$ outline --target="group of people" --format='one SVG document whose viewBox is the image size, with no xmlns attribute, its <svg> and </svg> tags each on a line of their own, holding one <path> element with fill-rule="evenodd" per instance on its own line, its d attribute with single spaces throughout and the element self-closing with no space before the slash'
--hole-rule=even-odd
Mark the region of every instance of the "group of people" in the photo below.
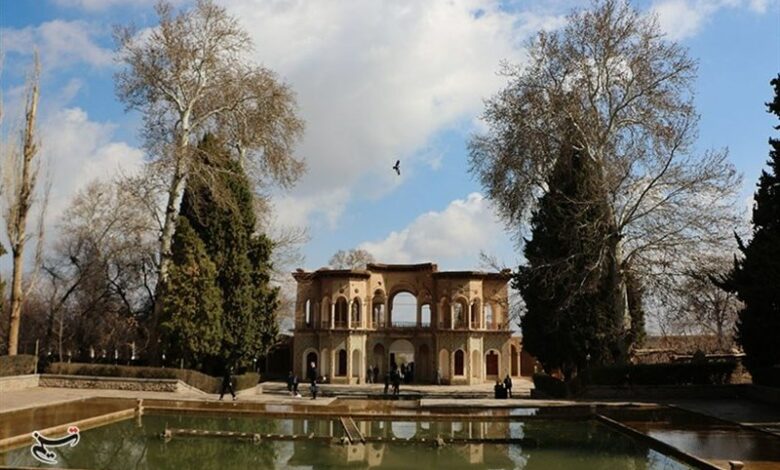
<svg viewBox="0 0 780 470">
<path fill-rule="evenodd" d="M 506 375 L 504 381 L 497 380 L 494 389 L 494 398 L 499 399 L 504 399 L 512 397 L 512 380 L 510 375 Z"/>
<path fill-rule="evenodd" d="M 400 369 L 395 363 L 391 363 L 391 370 L 385 374 L 384 387 L 384 395 L 387 396 L 389 391 L 390 385 L 392 385 L 392 396 L 397 397 L 400 393 L 400 386 L 401 382 L 404 378 L 403 370 L 407 369 L 402 365 L 403 369 Z"/>
</svg>

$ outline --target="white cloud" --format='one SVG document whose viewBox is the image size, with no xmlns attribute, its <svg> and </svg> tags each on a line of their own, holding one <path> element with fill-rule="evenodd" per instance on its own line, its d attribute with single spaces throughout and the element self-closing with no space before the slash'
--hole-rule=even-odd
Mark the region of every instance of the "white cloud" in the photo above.
<svg viewBox="0 0 780 470">
<path fill-rule="evenodd" d="M 464 199 L 456 199 L 440 212 L 433 211 L 420 215 L 406 227 L 398 231 L 394 231 L 382 240 L 361 243 L 358 247 L 369 251 L 379 262 L 394 263 L 412 263 L 434 261 L 444 266 L 459 269 L 477 268 L 479 252 L 484 251 L 501 255 L 511 251 L 511 244 L 502 223 L 496 215 L 488 200 L 478 193 L 471 193 Z"/>
<path fill-rule="evenodd" d="M 86 112 L 79 108 L 67 108 L 52 112 L 41 124 L 41 152 L 42 160 L 48 163 L 52 186 L 48 211 L 49 225 L 55 224 L 78 190 L 94 179 L 108 180 L 118 175 L 119 170 L 127 175 L 141 168 L 143 160 L 143 152 L 122 142 L 113 141 L 113 135 L 116 128 L 115 124 L 90 121 Z"/>
<path fill-rule="evenodd" d="M 658 0 L 651 6 L 651 11 L 657 14 L 661 28 L 670 40 L 680 40 L 693 36 L 698 33 L 711 16 L 721 9 L 726 8 L 741 8 L 745 7 L 757 13 L 763 13 L 767 10 L 768 0 Z"/>
<path fill-rule="evenodd" d="M 309 172 L 286 198 L 305 210 L 290 217 L 299 219 L 302 212 L 315 216 L 317 212 L 328 212 L 327 219 L 337 213 L 329 206 L 320 207 L 309 202 L 330 199 L 335 191 L 347 200 L 353 193 L 370 198 L 379 197 L 393 190 L 420 164 L 436 168 L 448 157 L 435 148 L 424 149 L 435 135 L 443 130 L 468 125 L 482 109 L 482 100 L 500 88 L 504 79 L 496 74 L 502 59 L 518 62 L 522 59 L 521 40 L 539 27 L 556 27 L 561 19 L 550 15 L 514 14 L 503 10 L 492 0 L 376 2 L 353 0 L 338 2 L 257 2 L 246 0 L 224 0 L 229 12 L 239 18 L 253 37 L 256 47 L 255 59 L 279 73 L 296 91 L 301 112 L 307 123 L 306 133 L 298 153 L 307 159 Z M 398 179 L 390 168 L 399 157 L 406 172 Z"/>
<path fill-rule="evenodd" d="M 111 66 L 113 54 L 111 50 L 99 46 L 95 41 L 95 35 L 94 26 L 83 21 L 52 20 L 36 26 L 29 26 L 21 29 L 7 28 L 1 28 L 0 33 L 2 38 L 4 53 L 14 53 L 27 56 L 32 54 L 36 47 L 39 51 L 42 67 L 46 70 L 51 70 L 62 67 L 84 64 L 96 67 Z"/>
</svg>

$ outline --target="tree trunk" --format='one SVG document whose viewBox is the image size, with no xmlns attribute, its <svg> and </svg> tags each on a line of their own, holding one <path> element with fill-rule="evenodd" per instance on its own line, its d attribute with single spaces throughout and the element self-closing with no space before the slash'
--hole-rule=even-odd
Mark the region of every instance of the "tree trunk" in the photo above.
<svg viewBox="0 0 780 470">
<path fill-rule="evenodd" d="M 185 112 L 182 117 L 183 129 L 179 142 L 178 155 L 176 155 L 176 165 L 169 189 L 164 223 L 160 239 L 160 258 L 153 310 L 149 331 L 150 335 L 148 353 L 151 364 L 157 364 L 160 356 L 159 345 L 159 330 L 158 325 L 162 311 L 163 297 L 171 261 L 172 251 L 172 240 L 175 233 L 180 201 L 186 182 L 186 168 L 187 148 L 189 144 L 189 112 Z"/>
<path fill-rule="evenodd" d="M 628 291 L 623 270 L 623 263 L 622 244 L 620 235 L 616 233 L 610 237 L 609 248 L 609 267 L 610 293 L 614 306 L 613 311 L 612 325 L 615 330 L 613 333 L 617 347 L 617 350 L 612 353 L 617 355 L 614 359 L 621 361 L 627 357 L 628 349 L 628 345 L 625 340 L 625 333 L 630 330 L 631 324 L 631 320 L 628 302 Z"/>
<path fill-rule="evenodd" d="M 24 244 L 13 248 L 13 275 L 11 297 L 11 304 L 9 328 L 8 356 L 18 355 L 19 335 L 20 322 L 23 297 L 22 279 L 23 265 L 23 252 Z M 23 228 L 20 234 L 22 239 L 24 239 L 24 232 Z M 27 221 L 25 216 L 22 223 Z"/>
</svg>

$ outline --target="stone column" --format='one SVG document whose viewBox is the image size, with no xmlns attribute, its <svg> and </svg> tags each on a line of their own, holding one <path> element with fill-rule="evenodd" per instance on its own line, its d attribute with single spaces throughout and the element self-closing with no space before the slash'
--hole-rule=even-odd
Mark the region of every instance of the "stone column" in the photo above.
<svg viewBox="0 0 780 470">
<path fill-rule="evenodd" d="M 348 302 L 347 317 L 347 329 L 351 331 L 352 325 L 352 318 L 351 320 L 354 300 Z"/>
<path fill-rule="evenodd" d="M 330 318 L 329 329 L 333 329 L 335 326 L 335 313 L 336 303 L 332 301 L 330 308 Z"/>
</svg>

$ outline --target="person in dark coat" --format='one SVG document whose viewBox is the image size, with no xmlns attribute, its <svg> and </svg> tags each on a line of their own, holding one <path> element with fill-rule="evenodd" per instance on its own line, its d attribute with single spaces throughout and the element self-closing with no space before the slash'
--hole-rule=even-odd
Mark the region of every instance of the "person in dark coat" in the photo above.
<svg viewBox="0 0 780 470">
<path fill-rule="evenodd" d="M 379 370 L 378 366 L 375 365 L 373 369 L 373 382 L 376 383 L 380 383 L 378 382 L 379 378 Z"/>
<path fill-rule="evenodd" d="M 316 364 L 312 361 L 307 372 L 307 377 L 310 384 L 310 391 L 313 399 L 317 399 L 316 398 L 318 391 L 317 380 L 318 376 L 318 372 L 316 368 Z"/>
<path fill-rule="evenodd" d="M 500 380 L 497 380 L 495 385 L 494 388 L 494 398 L 498 399 L 505 398 L 506 395 L 504 386 L 501 382 Z"/>
<path fill-rule="evenodd" d="M 287 386 L 288 392 L 292 393 L 293 391 L 293 386 L 294 376 L 292 371 L 289 371 L 287 381 Z"/>
<path fill-rule="evenodd" d="M 394 369 L 392 374 L 393 394 L 394 396 L 398 397 L 400 392 L 401 374 L 398 369 Z"/>
<path fill-rule="evenodd" d="M 387 396 L 390 383 L 390 372 L 386 372 L 384 380 L 384 395 Z"/>
<path fill-rule="evenodd" d="M 232 386 L 231 376 L 232 374 L 232 367 L 225 367 L 225 368 L 222 380 L 220 395 L 219 400 L 222 400 L 226 391 L 229 391 L 234 401 L 237 399 Z"/>
<path fill-rule="evenodd" d="M 504 380 L 504 388 L 506 389 L 507 397 L 510 398 L 512 397 L 512 392 L 511 394 L 512 388 L 512 380 L 509 374 L 507 374 Z"/>
</svg>

